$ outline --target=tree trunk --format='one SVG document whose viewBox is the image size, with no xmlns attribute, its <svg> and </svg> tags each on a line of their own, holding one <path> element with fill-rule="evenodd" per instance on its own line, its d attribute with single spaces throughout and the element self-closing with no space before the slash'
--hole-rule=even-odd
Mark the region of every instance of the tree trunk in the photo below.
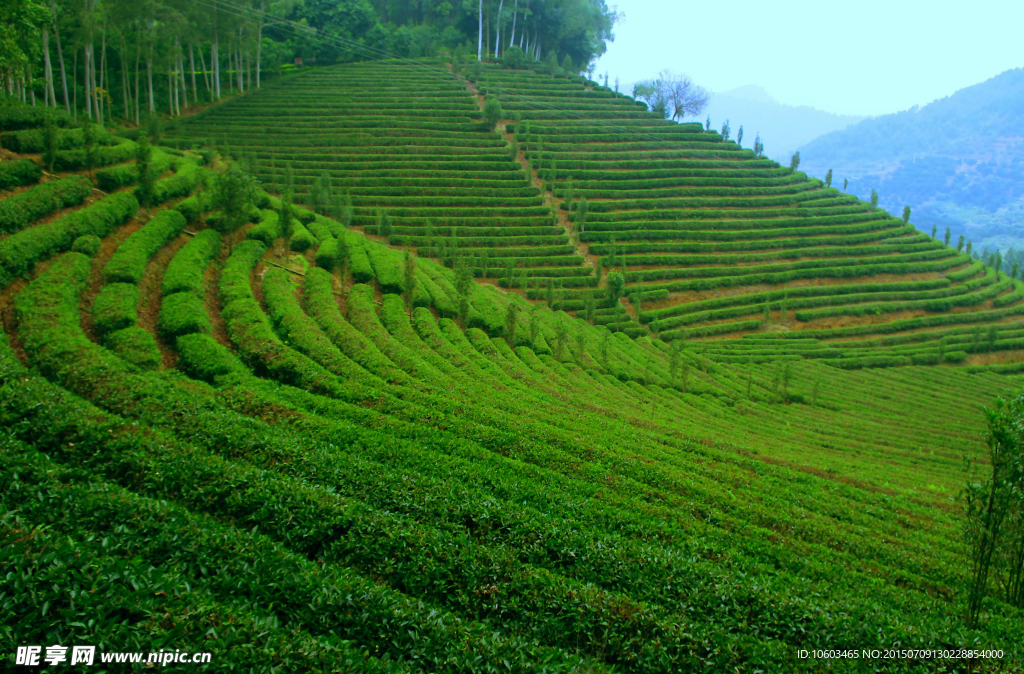
<svg viewBox="0 0 1024 674">
<path fill-rule="evenodd" d="M 516 22 L 517 14 L 518 0 L 515 0 L 514 4 L 513 17 L 513 23 L 509 45 L 509 47 L 514 47 Z"/>
<path fill-rule="evenodd" d="M 168 63 L 167 70 L 168 100 L 169 110 L 169 115 L 173 117 L 175 114 L 175 100 L 174 91 L 172 88 L 172 73 L 173 67 Z"/>
<path fill-rule="evenodd" d="M 490 50 L 491 38 L 490 34 L 489 13 L 489 3 L 486 9 L 486 16 L 484 21 L 486 28 L 486 48 L 485 53 L 490 54 Z"/>
<path fill-rule="evenodd" d="M 126 64 L 127 47 L 122 33 L 120 37 L 120 49 L 119 51 L 122 81 L 124 112 L 123 118 L 125 122 L 129 122 L 131 117 L 130 114 L 130 96 L 129 83 Z"/>
<path fill-rule="evenodd" d="M 211 66 L 214 85 L 214 96 L 219 100 L 221 96 L 221 92 L 219 66 L 218 41 L 218 35 L 215 26 L 214 31 L 214 37 L 211 46 Z"/>
<path fill-rule="evenodd" d="M 500 25 L 501 11 L 503 7 L 503 0 L 499 0 L 499 6 L 496 18 L 495 52 L 494 55 L 497 60 L 499 53 L 499 46 L 501 42 L 500 33 Z"/>
<path fill-rule="evenodd" d="M 26 76 L 26 87 L 28 90 L 29 97 L 32 106 L 35 106 L 36 104 L 34 93 L 34 89 L 32 86 L 32 81 L 31 66 L 27 63 L 25 68 Z"/>
<path fill-rule="evenodd" d="M 180 39 L 176 38 L 176 42 L 178 61 L 178 69 L 180 77 L 182 100 L 184 108 L 188 109 L 187 86 L 187 82 L 185 76 L 182 50 L 180 44 Z"/>
<path fill-rule="evenodd" d="M 242 66 L 242 30 L 240 26 L 239 31 L 239 36 L 236 48 L 236 68 L 238 72 L 239 93 L 244 93 L 245 90 L 244 73 Z"/>
<path fill-rule="evenodd" d="M 57 43 L 58 59 L 60 64 L 62 80 L 64 102 L 67 111 L 70 115 L 71 110 L 69 102 L 67 83 L 65 68 L 59 33 L 55 21 L 54 28 L 54 33 Z"/>
<path fill-rule="evenodd" d="M 479 62 L 481 60 L 483 29 L 483 8 L 482 4 L 483 0 L 479 0 L 478 7 L 479 19 L 478 42 L 478 52 L 477 54 Z"/>
<path fill-rule="evenodd" d="M 90 62 L 91 56 L 88 43 L 83 47 L 84 74 L 83 72 L 85 95 L 86 93 L 87 112 L 88 118 L 92 121 L 92 98 L 90 78 Z"/>
<path fill-rule="evenodd" d="M 73 51 L 73 67 L 72 71 L 73 79 L 72 95 L 73 101 L 72 110 L 73 120 L 77 121 L 77 49 Z"/>
<path fill-rule="evenodd" d="M 106 49 L 105 26 L 101 34 L 101 48 L 100 71 L 100 85 L 97 91 L 97 96 L 100 125 L 104 124 L 105 117 L 104 113 L 108 112 L 104 104 L 104 100 L 105 88 L 107 84 L 106 71 Z"/>
<path fill-rule="evenodd" d="M 44 60 L 44 77 L 45 81 L 44 96 L 44 104 L 49 107 L 56 107 L 53 83 L 52 78 L 52 72 L 49 48 L 49 32 L 48 27 L 44 25 L 41 32 L 42 40 L 42 48 Z"/>
<path fill-rule="evenodd" d="M 260 11 L 260 18 L 258 24 L 256 48 L 256 61 L 255 65 L 256 79 L 256 89 L 260 88 L 261 84 L 261 52 L 262 30 L 264 23 L 264 17 L 266 10 L 266 0 L 261 0 Z"/>
<path fill-rule="evenodd" d="M 175 114 L 180 117 L 181 113 L 181 103 L 179 87 L 179 73 L 177 65 L 178 65 L 173 52 L 171 56 L 172 61 L 171 66 L 171 72 L 173 79 L 174 103 L 175 109 Z"/>
<path fill-rule="evenodd" d="M 153 82 L 152 43 L 149 46 L 149 51 L 147 56 L 146 63 L 148 86 L 148 94 L 149 98 L 147 112 L 151 114 L 155 113 L 155 102 Z"/>
<path fill-rule="evenodd" d="M 194 52 L 193 44 L 190 41 L 189 49 L 191 77 L 193 90 L 193 98 L 194 104 L 198 105 L 198 98 L 195 73 Z"/>
<path fill-rule="evenodd" d="M 208 98 L 211 102 L 213 99 L 213 94 L 211 86 L 211 73 L 207 73 L 207 68 L 205 64 L 205 60 L 202 49 L 199 50 L 200 58 L 200 64 L 204 77 L 204 81 L 208 94 Z"/>
<path fill-rule="evenodd" d="M 90 64 L 91 76 L 90 74 L 92 98 L 94 109 L 96 123 L 103 124 L 102 110 L 100 106 L 100 90 L 99 81 L 97 75 L 97 59 L 94 49 L 94 45 L 90 42 Z"/>
<path fill-rule="evenodd" d="M 137 31 L 137 38 L 136 45 L 137 49 L 135 69 L 135 84 L 134 88 L 135 92 L 135 121 L 137 126 L 141 126 L 140 97 L 141 99 L 140 76 L 141 52 L 141 23 L 137 21 L 136 25 Z"/>
</svg>

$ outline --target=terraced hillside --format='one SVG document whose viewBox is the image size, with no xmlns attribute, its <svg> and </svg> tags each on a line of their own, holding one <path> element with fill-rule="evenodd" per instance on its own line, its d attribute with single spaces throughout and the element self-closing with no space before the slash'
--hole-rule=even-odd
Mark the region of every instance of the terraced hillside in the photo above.
<svg viewBox="0 0 1024 674">
<path fill-rule="evenodd" d="M 352 225 L 386 237 L 394 245 L 418 248 L 419 254 L 440 259 L 451 265 L 455 256 L 463 256 L 479 278 L 496 278 L 510 271 L 534 284 L 551 279 L 570 285 L 593 283 L 592 270 L 583 266 L 567 235 L 500 135 L 483 129 L 479 106 L 460 80 L 436 67 L 369 63 L 318 71 L 220 107 L 181 128 L 180 134 L 189 141 L 208 140 L 227 144 L 239 154 L 255 156 L 257 175 L 271 186 L 285 186 L 287 168 L 293 172 L 292 184 L 298 198 L 309 201 L 315 180 L 329 181 L 335 197 L 349 196 L 353 209 Z M 380 223 L 382 215 L 390 219 L 390 226 Z"/>
<path fill-rule="evenodd" d="M 796 655 L 812 648 L 974 648 L 1002 650 L 1000 666 L 1020 666 L 1024 614 L 993 587 L 981 626 L 969 630 L 962 621 L 968 570 L 954 497 L 963 481 L 962 457 L 983 451 L 981 406 L 1023 382 L 994 368 L 911 367 L 849 372 L 812 358 L 766 365 L 719 362 L 699 346 L 681 349 L 643 335 L 635 339 L 489 284 L 476 284 L 426 256 L 406 255 L 365 232 L 376 202 L 358 206 L 350 225 L 260 192 L 241 230 L 228 231 L 211 198 L 226 165 L 203 166 L 195 154 L 158 147 L 149 161 L 158 176 L 151 207 L 140 208 L 139 165 L 115 162 L 94 175 L 34 171 L 32 154 L 2 162 L 22 184 L 0 194 L 0 212 L 18 215 L 0 237 L 0 560 L 5 654 L 24 644 L 99 644 L 99 651 L 153 651 L 164 648 L 212 652 L 211 671 L 549 672 L 822 671 L 826 663 Z M 271 88 L 195 120 L 197 129 L 273 93 Z M 877 664 L 888 671 L 919 671 L 937 664 L 914 658 Z M 311 73 L 312 78 L 392 67 L 377 63 Z M 861 671 L 863 662 L 831 662 L 833 671 Z M 465 136 L 494 140 L 467 120 Z M 256 114 L 240 128 L 259 129 Z"/>
<path fill-rule="evenodd" d="M 215 141 L 253 158 L 258 175 L 276 190 L 290 180 L 300 199 L 317 200 L 329 183 L 339 213 L 342 194 L 352 201 L 354 226 L 452 266 L 462 259 L 475 275 L 633 337 L 649 334 L 666 341 L 712 339 L 703 352 L 719 361 L 759 362 L 819 358 L 842 368 L 940 363 L 980 364 L 1019 361 L 1024 353 L 1024 284 L 919 231 L 885 212 L 744 149 L 695 124 L 678 124 L 660 119 L 629 98 L 592 83 L 493 66 L 471 69 L 466 78 L 430 63 L 373 63 L 317 71 L 213 110 L 179 130 L 186 142 Z M 479 94 L 494 95 L 504 108 L 506 137 L 482 129 Z M 624 299 L 612 299 L 603 279 L 617 271 L 625 277 Z"/>
<path fill-rule="evenodd" d="M 969 354 L 1022 347 L 1024 285 L 870 205 L 746 150 L 695 124 L 675 124 L 638 110 L 631 99 L 595 85 L 526 71 L 484 67 L 476 84 L 499 98 L 505 111 L 521 120 L 516 136 L 565 208 L 578 220 L 578 240 L 609 270 L 621 270 L 638 320 L 664 340 L 743 336 L 746 340 L 714 343 L 709 352 L 724 359 L 773 360 L 782 357 L 821 357 L 845 366 L 967 360 Z M 566 291 L 559 306 L 579 311 L 588 291 Z M 576 218 L 583 198 L 588 206 L 585 216 Z"/>
</svg>

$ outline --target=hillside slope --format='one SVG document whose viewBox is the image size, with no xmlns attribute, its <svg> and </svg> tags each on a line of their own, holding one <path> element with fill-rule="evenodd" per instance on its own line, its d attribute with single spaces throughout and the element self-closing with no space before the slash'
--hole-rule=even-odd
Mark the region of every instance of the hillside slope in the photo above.
<svg viewBox="0 0 1024 674">
<path fill-rule="evenodd" d="M 974 242 L 974 248 L 1020 246 L 1024 241 L 1024 133 L 1020 132 L 1024 117 L 1024 69 L 1015 69 L 921 107 L 868 120 L 814 140 L 801 148 L 802 166 L 810 175 L 821 176 L 831 167 L 838 181 L 849 177 L 849 192 L 866 199 L 873 188 L 879 193 L 881 205 L 896 214 L 908 203 L 914 211 L 914 221 L 921 230 L 952 228 L 954 241 L 961 233 Z"/>
<path fill-rule="evenodd" d="M 344 207 L 339 220 L 262 193 L 241 230 L 226 233 L 201 178 L 217 179 L 193 152 L 161 147 L 151 158 L 160 173 L 151 206 L 139 208 L 138 166 L 112 151 L 95 179 L 106 191 L 82 190 L 83 172 L 20 171 L 24 184 L 0 195 L 0 213 L 37 205 L 0 237 L 0 498 L 6 644 L 100 644 L 100 649 L 152 652 L 169 646 L 214 654 L 207 671 L 269 670 L 346 672 L 515 672 L 820 671 L 825 663 L 798 657 L 801 648 L 996 648 L 1010 666 L 1020 661 L 1024 613 L 994 596 L 979 629 L 962 623 L 967 567 L 954 497 L 963 481 L 963 456 L 982 452 L 980 407 L 1023 382 L 994 368 L 912 367 L 850 372 L 812 358 L 740 365 L 642 335 L 635 339 L 523 297 L 539 290 L 465 281 L 464 251 L 503 246 L 456 239 L 453 270 L 433 260 L 434 245 L 406 253 L 378 238 L 374 204 Z M 431 158 L 429 137 L 408 136 L 412 115 L 384 113 L 381 96 L 368 103 L 349 97 L 310 116 L 364 130 L 297 150 L 250 144 L 268 177 L 292 151 L 296 187 L 302 170 L 337 172 L 384 200 L 393 180 L 469 231 L 486 225 L 502 207 L 423 183 L 437 162 L 453 189 L 475 189 L 456 159 Z M 300 90 L 280 88 L 293 107 L 272 105 L 274 87 L 194 120 L 237 151 L 247 133 L 277 139 L 285 117 L 301 128 Z M 493 149 L 497 135 L 451 117 L 441 100 L 423 104 L 424 131 L 450 135 L 487 167 L 523 164 Z M 369 79 L 417 89 L 410 66 L 380 63 L 319 71 L 316 78 Z M 387 136 L 370 128 L 392 129 L 403 161 L 380 160 Z M 914 658 L 885 663 L 890 671 L 916 671 L 933 663 Z M 59 183 L 80 201 L 46 201 Z M 660 133 L 696 136 L 690 129 L 657 123 Z M 858 671 L 861 663 L 829 662 L 834 671 Z M 628 120 L 639 108 L 616 100 Z M 722 145 L 711 134 L 694 144 Z M 467 110 L 460 93 L 449 105 Z M 110 147 L 136 151 L 131 140 Z"/>
</svg>

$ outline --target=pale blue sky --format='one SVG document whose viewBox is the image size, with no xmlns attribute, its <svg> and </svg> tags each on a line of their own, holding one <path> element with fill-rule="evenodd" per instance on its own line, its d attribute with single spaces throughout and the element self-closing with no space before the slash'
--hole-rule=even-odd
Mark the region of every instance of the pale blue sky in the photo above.
<svg viewBox="0 0 1024 674">
<path fill-rule="evenodd" d="M 1024 67 L 1024 0 L 1007 1 L 975 0 L 971 2 L 884 0 L 809 1 L 775 0 L 694 3 L 675 0 L 617 0 L 625 18 L 615 29 L 616 39 L 596 65 L 595 76 L 608 72 L 613 82 L 617 75 L 623 84 L 650 77 L 665 67 L 689 74 L 698 84 L 719 93 L 746 84 L 760 85 L 781 103 L 812 106 L 833 113 L 871 115 L 885 114 L 925 104 L 1012 68 Z"/>
</svg>

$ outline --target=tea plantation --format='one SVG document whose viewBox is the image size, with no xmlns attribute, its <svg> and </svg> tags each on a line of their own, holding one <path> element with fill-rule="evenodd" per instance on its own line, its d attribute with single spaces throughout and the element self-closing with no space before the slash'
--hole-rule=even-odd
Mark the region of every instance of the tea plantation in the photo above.
<svg viewBox="0 0 1024 674">
<path fill-rule="evenodd" d="M 1024 613 L 993 594 L 976 629 L 963 622 L 969 567 L 956 497 L 965 480 L 963 458 L 983 455 L 984 405 L 1019 388 L 1024 287 L 883 213 L 698 128 L 657 119 L 631 100 L 588 82 L 489 66 L 465 74 L 424 61 L 320 68 L 205 110 L 166 135 L 140 179 L 138 141 L 118 137 L 87 153 L 78 134 L 65 134 L 53 173 L 28 146 L 0 166 L 12 183 L 0 195 L 0 601 L 4 656 L 25 644 L 96 644 L 101 651 L 191 650 L 213 653 L 204 671 L 459 672 L 631 672 L 968 671 L 968 661 L 919 654 L 889 660 L 800 658 L 801 649 L 995 649 L 1002 657 L 972 662 L 973 671 L 1020 671 Z M 228 162 L 204 163 L 210 145 L 246 164 L 262 183 L 243 226 L 233 232 L 213 199 Z M 481 114 L 485 95 L 499 99 L 505 117 L 490 131 Z M 624 275 L 624 293 L 608 292 L 611 273 Z M 289 183 L 302 205 L 288 206 Z"/>
</svg>

